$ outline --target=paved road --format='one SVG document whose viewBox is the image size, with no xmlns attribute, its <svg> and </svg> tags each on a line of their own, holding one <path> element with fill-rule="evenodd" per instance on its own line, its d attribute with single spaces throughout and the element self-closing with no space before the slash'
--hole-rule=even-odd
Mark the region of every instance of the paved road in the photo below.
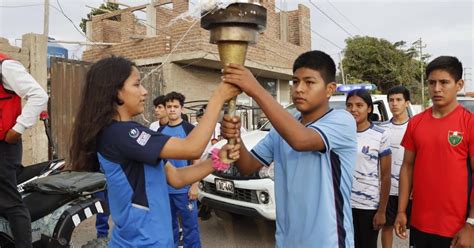
<svg viewBox="0 0 474 248">
<path fill-rule="evenodd" d="M 275 223 L 273 222 L 257 218 L 241 217 L 233 217 L 229 215 L 223 215 L 221 219 L 214 214 L 212 218 L 206 221 L 200 221 L 202 247 L 207 248 L 267 248 L 274 247 L 274 241 Z M 73 241 L 74 247 L 80 247 L 95 236 L 94 218 L 93 217 L 80 225 L 73 235 Z M 408 247 L 407 242 L 395 238 L 394 248 Z"/>
</svg>

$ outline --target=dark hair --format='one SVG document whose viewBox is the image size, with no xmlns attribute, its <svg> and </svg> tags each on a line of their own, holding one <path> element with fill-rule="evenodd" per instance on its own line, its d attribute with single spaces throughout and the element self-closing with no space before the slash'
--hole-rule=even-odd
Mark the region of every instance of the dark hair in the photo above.
<svg viewBox="0 0 474 248">
<path fill-rule="evenodd" d="M 387 101 L 391 95 L 398 94 L 402 94 L 404 98 L 405 101 L 410 101 L 410 93 L 408 89 L 406 87 L 402 86 L 394 86 L 389 89 L 387 93 Z"/>
<path fill-rule="evenodd" d="M 431 61 L 427 66 L 426 71 L 426 79 L 432 71 L 437 70 L 442 70 L 446 71 L 454 78 L 456 82 L 460 80 L 462 76 L 463 71 L 462 64 L 456 57 L 450 56 L 440 56 Z"/>
<path fill-rule="evenodd" d="M 368 106 L 371 109 L 368 115 L 368 117 L 369 121 L 374 109 L 373 104 L 373 102 L 370 94 L 367 90 L 361 89 L 358 89 L 350 91 L 347 95 L 346 100 L 346 103 L 351 96 L 357 96 L 363 99 L 363 100 Z"/>
<path fill-rule="evenodd" d="M 178 100 L 182 108 L 184 106 L 185 98 L 185 96 L 183 94 L 173 91 L 167 94 L 166 93 L 165 99 L 165 103 L 168 102 L 176 100 Z"/>
<path fill-rule="evenodd" d="M 117 110 L 117 106 L 124 103 L 118 99 L 118 91 L 123 87 L 124 83 L 130 75 L 135 64 L 129 60 L 122 57 L 114 56 L 102 59 L 93 64 L 87 72 L 86 81 L 82 91 L 82 97 L 76 117 L 73 126 L 71 147 L 69 153 L 69 161 L 68 165 L 72 170 L 79 171 L 99 171 L 99 164 L 97 156 L 97 137 L 99 133 L 104 127 L 112 122 L 114 116 L 118 114 Z"/>
<path fill-rule="evenodd" d="M 300 68 L 306 68 L 318 71 L 326 84 L 333 82 L 335 82 L 336 78 L 336 67 L 334 62 L 332 58 L 327 54 L 321 51 L 316 50 L 310 51 L 302 54 L 296 59 L 293 65 L 293 73 Z"/>
<path fill-rule="evenodd" d="M 153 100 L 153 104 L 156 108 L 159 105 L 163 105 L 164 107 L 165 103 L 165 95 L 161 95 L 157 97 Z"/>
</svg>

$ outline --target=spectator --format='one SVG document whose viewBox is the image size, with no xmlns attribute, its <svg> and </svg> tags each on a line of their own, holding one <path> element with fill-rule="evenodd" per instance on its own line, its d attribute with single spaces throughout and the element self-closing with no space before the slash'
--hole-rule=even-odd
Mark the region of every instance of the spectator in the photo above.
<svg viewBox="0 0 474 248">
<path fill-rule="evenodd" d="M 22 157 L 22 142 L 21 137 L 25 130 L 32 127 L 37 121 L 41 112 L 47 108 L 48 97 L 45 91 L 31 75 L 30 75 L 22 64 L 10 58 L 6 55 L 0 53 L 0 127 L 0 169 L 0 214 L 6 217 L 9 222 L 15 245 L 16 248 L 32 247 L 32 239 L 30 213 L 24 204 L 21 196 L 17 189 L 17 181 L 16 174 L 21 165 Z M 27 101 L 22 109 L 21 100 L 22 98 Z"/>
</svg>

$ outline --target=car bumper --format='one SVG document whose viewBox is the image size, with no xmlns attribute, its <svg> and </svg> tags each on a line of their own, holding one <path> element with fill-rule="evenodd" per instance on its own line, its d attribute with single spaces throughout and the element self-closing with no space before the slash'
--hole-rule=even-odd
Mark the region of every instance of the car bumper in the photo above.
<svg viewBox="0 0 474 248">
<path fill-rule="evenodd" d="M 215 189 L 215 179 L 220 178 L 213 175 L 209 175 L 200 182 L 207 185 L 199 191 L 199 200 L 204 204 L 216 209 L 243 215 L 250 216 L 261 216 L 270 220 L 275 220 L 276 216 L 275 208 L 274 187 L 274 182 L 270 178 L 249 180 L 233 180 L 235 192 L 234 195 L 230 195 L 218 192 Z M 269 199 L 268 203 L 264 204 L 259 199 L 259 193 L 264 192 L 268 193 Z"/>
</svg>

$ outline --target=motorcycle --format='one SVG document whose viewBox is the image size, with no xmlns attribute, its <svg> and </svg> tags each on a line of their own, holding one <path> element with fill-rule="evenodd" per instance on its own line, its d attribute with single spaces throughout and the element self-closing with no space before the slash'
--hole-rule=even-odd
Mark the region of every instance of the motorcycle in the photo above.
<svg viewBox="0 0 474 248">
<path fill-rule="evenodd" d="M 18 190 L 21 194 L 24 202 L 30 212 L 32 232 L 32 241 L 33 247 L 60 248 L 73 247 L 71 241 L 71 237 L 74 230 L 82 222 L 98 213 L 108 213 L 108 207 L 106 203 L 99 199 L 93 196 L 93 193 L 103 191 L 106 186 L 105 179 L 102 173 L 64 171 L 63 169 L 65 162 L 63 159 L 53 159 L 53 160 L 21 168 L 17 174 Z M 8 220 L 0 215 L 0 247 L 5 248 L 15 247 Z M 48 138 L 50 138 L 49 129 L 47 125 L 47 118 L 42 119 L 46 127 Z M 94 240 L 88 243 L 94 243 Z"/>
</svg>

